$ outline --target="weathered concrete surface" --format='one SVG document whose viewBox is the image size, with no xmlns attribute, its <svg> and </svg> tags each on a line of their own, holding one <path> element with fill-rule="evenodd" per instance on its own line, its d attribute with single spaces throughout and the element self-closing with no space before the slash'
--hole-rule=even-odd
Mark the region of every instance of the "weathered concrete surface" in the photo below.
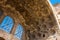
<svg viewBox="0 0 60 40">
<path fill-rule="evenodd" d="M 9 16 L 13 18 L 14 19 L 15 25 L 19 23 L 23 26 L 25 32 L 22 38 L 24 40 L 45 40 L 51 35 L 55 34 L 55 33 L 57 30 L 58 29 L 55 18 L 54 18 L 52 10 L 47 0 L 12 0 L 14 1 L 10 0 L 1 0 L 0 3 L 0 9 L 1 7 L 4 12 L 4 14 L 0 16 L 0 24 L 1 22 L 1 21 L 4 17 L 8 15 Z M 16 26 L 14 26 L 11 32 L 11 34 L 15 35 L 14 34 L 15 29 L 14 31 L 15 28 L 16 30 Z M 8 38 L 10 38 L 9 36 Z"/>
</svg>

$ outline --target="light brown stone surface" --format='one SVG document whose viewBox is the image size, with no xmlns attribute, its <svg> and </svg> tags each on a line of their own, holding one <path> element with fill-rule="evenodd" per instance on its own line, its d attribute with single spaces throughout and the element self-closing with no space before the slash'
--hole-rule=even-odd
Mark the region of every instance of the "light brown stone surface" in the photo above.
<svg viewBox="0 0 60 40">
<path fill-rule="evenodd" d="M 19 40 L 11 34 L 9 34 L 5 32 L 2 30 L 0 30 L 0 37 L 4 38 L 6 40 Z"/>
<path fill-rule="evenodd" d="M 56 34 L 52 35 L 47 38 L 47 40 L 60 40 L 60 4 L 56 4 L 52 7 L 54 7 L 56 13 L 54 13 L 56 16 L 59 24 L 59 28 Z"/>
<path fill-rule="evenodd" d="M 57 24 L 56 24 L 56 21 L 53 15 L 53 12 L 47 0 L 13 0 L 13 1 L 12 0 L 2 0 L 0 1 L 0 7 L 3 10 L 4 13 L 3 13 L 3 15 L 0 16 L 1 19 L 0 19 L 0 23 L 1 23 L 1 21 L 4 17 L 7 16 L 7 15 L 10 16 L 11 18 L 13 18 L 15 24 L 10 34 L 8 35 L 13 34 L 14 35 L 14 32 L 16 28 L 16 26 L 15 26 L 17 24 L 20 23 L 23 27 L 25 32 L 23 33 L 24 35 L 22 36 L 22 40 L 46 40 L 49 36 L 55 34 L 58 29 Z M 6 36 L 7 38 L 6 39 L 9 38 L 10 39 L 10 37 L 7 37 L 8 34 L 6 33 Z M 10 40 L 14 40 L 14 38 Z M 14 36 L 11 36 L 11 37 L 14 37 Z M 2 35 L 4 35 L 1 33 Z M 3 32 L 4 33 L 4 32 Z M 4 36 L 3 36 L 4 37 Z M 15 40 L 16 40 L 16 39 Z"/>
</svg>

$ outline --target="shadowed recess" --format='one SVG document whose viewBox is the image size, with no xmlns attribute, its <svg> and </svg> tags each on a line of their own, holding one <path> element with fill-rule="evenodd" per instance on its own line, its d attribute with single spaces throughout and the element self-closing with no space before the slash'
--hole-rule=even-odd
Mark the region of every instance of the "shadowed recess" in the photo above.
<svg viewBox="0 0 60 40">
<path fill-rule="evenodd" d="M 0 40 L 6 40 L 4 38 L 0 37 Z"/>
<path fill-rule="evenodd" d="M 3 11 L 0 7 L 0 17 L 3 13 Z"/>
</svg>

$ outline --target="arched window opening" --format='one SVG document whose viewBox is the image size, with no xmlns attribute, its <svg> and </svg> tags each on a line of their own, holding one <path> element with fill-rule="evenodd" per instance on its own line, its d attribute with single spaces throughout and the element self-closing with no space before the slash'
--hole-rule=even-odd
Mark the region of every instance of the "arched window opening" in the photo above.
<svg viewBox="0 0 60 40">
<path fill-rule="evenodd" d="M 0 26 L 0 29 L 6 32 L 10 33 L 11 30 L 14 24 L 13 19 L 11 17 L 7 16 L 3 19 L 3 20 Z"/>
<path fill-rule="evenodd" d="M 19 39 L 23 38 L 22 37 L 23 31 L 24 31 L 22 26 L 19 24 L 17 28 L 15 33 L 15 37 L 17 37 Z"/>
</svg>

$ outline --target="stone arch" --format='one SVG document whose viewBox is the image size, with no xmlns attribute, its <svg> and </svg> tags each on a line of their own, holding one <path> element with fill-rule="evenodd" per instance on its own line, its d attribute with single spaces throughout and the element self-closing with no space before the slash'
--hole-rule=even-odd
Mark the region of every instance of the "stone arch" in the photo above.
<svg viewBox="0 0 60 40">
<path fill-rule="evenodd" d="M 11 33 L 14 34 L 14 30 L 16 29 L 16 26 L 19 22 L 23 27 L 25 29 L 25 34 L 26 36 L 25 36 L 26 38 L 25 38 L 26 40 L 40 40 L 41 39 L 41 40 L 45 40 L 49 36 L 53 34 L 53 31 L 55 31 L 56 32 L 57 24 L 56 24 L 56 21 L 53 15 L 53 13 L 51 8 L 48 2 L 47 2 L 47 0 L 30 0 L 28 1 L 28 0 L 22 0 L 22 1 L 21 0 L 18 0 L 18 1 L 14 0 L 13 2 L 12 0 L 9 1 L 9 0 L 5 2 L 4 2 L 4 4 L 1 4 L 3 10 L 4 10 L 4 15 L 3 16 L 6 16 L 7 15 L 11 16 L 15 20 L 15 23 L 17 23 L 17 24 L 15 24 L 15 29 L 13 28 L 13 31 Z M 43 35 L 45 34 L 42 34 L 42 33 L 46 33 L 46 36 L 44 37 Z M 40 35 L 41 34 L 42 36 L 38 36 L 38 34 Z M 23 10 L 22 12 L 21 10 Z M 8 3 L 8 2 L 10 2 Z M 15 4 L 17 4 L 15 5 Z M 21 1 L 21 2 L 20 1 Z M 24 4 L 24 5 L 23 5 Z M 2 16 L 1 16 L 2 17 Z M 43 36 L 43 37 L 42 36 Z"/>
<path fill-rule="evenodd" d="M 19 23 L 22 25 L 25 25 L 24 22 L 23 18 L 20 14 L 20 13 L 15 10 L 11 10 L 9 6 L 8 9 L 6 6 L 6 9 L 3 5 L 3 8 L 2 8 L 4 12 L 3 15 L 2 17 L 1 15 L 1 20 L 0 21 L 3 20 L 4 17 L 6 16 L 10 16 L 14 21 L 14 25 L 12 29 L 11 34 L 13 34 L 13 36 Z M 25 33 L 23 33 L 23 38 L 25 38 L 25 35 L 24 37 Z M 11 11 L 6 11 L 9 9 Z M 24 26 L 22 26 L 24 29 L 25 30 Z M 20 16 L 19 17 L 19 18 L 16 17 Z M 21 19 L 20 21 L 18 20 Z M 14 12 L 15 11 L 17 12 Z M 12 13 L 9 13 L 10 12 Z M 13 15 L 14 15 L 14 16 L 13 17 Z"/>
</svg>

